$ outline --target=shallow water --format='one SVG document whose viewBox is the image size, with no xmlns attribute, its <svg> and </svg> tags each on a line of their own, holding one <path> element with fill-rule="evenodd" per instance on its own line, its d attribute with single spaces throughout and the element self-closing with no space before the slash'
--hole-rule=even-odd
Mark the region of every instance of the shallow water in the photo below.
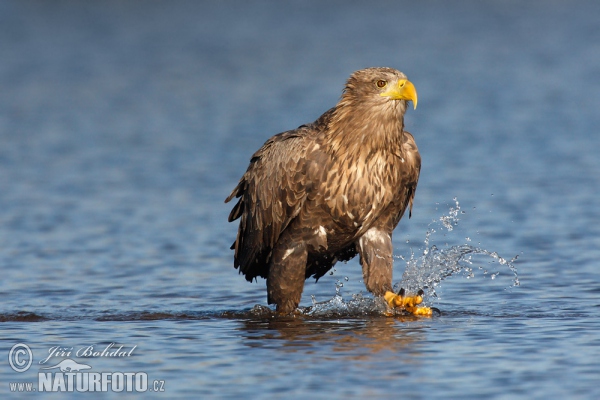
<svg viewBox="0 0 600 400">
<path fill-rule="evenodd" d="M 162 397 L 351 398 L 402 396 L 409 398 L 599 398 L 600 320 L 600 208 L 596 207 L 600 181 L 600 113 L 600 6 L 595 2 L 423 2 L 416 4 L 389 2 L 350 3 L 260 2 L 251 5 L 196 2 L 5 2 L 0 3 L 0 256 L 0 352 L 0 395 L 10 397 L 10 382 L 37 382 L 40 363 L 56 345 L 74 352 L 92 345 L 97 351 L 112 344 L 134 350 L 129 357 L 72 357 L 97 372 L 145 372 L 150 383 L 164 381 Z M 419 90 L 419 109 L 409 111 L 405 121 L 418 143 L 424 162 L 411 220 L 402 220 L 395 233 L 395 283 L 408 288 L 427 287 L 425 303 L 442 311 L 431 318 L 381 316 L 364 288 L 357 260 L 339 264 L 317 284 L 307 281 L 301 307 L 310 307 L 303 316 L 274 319 L 266 309 L 265 282 L 247 283 L 233 268 L 230 247 L 237 227 L 226 222 L 230 206 L 222 203 L 245 169 L 251 153 L 271 135 L 313 120 L 337 101 L 345 78 L 355 69 L 381 65 L 400 68 Z M 33 353 L 33 367 L 19 374 L 11 368 L 6 357 L 15 343 L 27 344 Z M 110 390 L 105 397 L 127 396 Z M 67 356 L 50 358 L 53 366 Z"/>
</svg>

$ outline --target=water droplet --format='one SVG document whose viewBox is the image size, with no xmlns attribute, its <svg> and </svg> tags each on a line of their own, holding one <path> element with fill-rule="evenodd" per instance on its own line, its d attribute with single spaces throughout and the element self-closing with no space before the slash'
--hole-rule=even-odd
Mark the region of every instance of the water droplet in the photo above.
<svg viewBox="0 0 600 400">
<path fill-rule="evenodd" d="M 490 266 L 497 260 L 498 264 L 507 266 L 514 275 L 511 287 L 519 285 L 516 269 L 512 263 L 515 259 L 508 261 L 500 256 L 495 252 L 491 252 L 471 245 L 472 240 L 471 236 L 464 236 L 466 241 L 464 245 L 452 246 L 448 245 L 453 241 L 453 227 L 458 225 L 459 220 L 458 215 L 464 213 L 455 197 L 456 206 L 450 206 L 448 212 L 430 223 L 425 235 L 424 246 L 421 250 L 410 248 L 410 257 L 405 258 L 406 267 L 401 281 L 396 284 L 412 292 L 421 288 L 427 288 L 427 295 L 429 299 L 437 298 L 435 288 L 446 278 L 460 272 L 464 278 L 471 279 L 476 277 L 475 271 L 483 271 L 483 275 L 495 279 L 499 272 L 492 273 L 489 270 L 498 266 L 484 268 L 486 261 Z M 439 249 L 433 244 L 435 230 L 432 226 L 437 227 L 442 226 L 444 239 L 440 242 L 445 244 Z M 488 260 L 476 261 L 476 256 L 487 256 Z M 481 240 L 477 244 L 481 247 Z M 481 235 L 478 229 L 476 234 Z"/>
</svg>

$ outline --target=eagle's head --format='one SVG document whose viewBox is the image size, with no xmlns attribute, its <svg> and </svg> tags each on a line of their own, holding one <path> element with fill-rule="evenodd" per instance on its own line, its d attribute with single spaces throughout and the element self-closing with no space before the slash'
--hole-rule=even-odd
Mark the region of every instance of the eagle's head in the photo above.
<svg viewBox="0 0 600 400">
<path fill-rule="evenodd" d="M 367 68 L 353 73 L 348 80 L 345 87 L 340 104 L 346 103 L 353 104 L 359 103 L 366 107 L 385 110 L 390 106 L 403 114 L 406 109 L 407 101 L 412 101 L 414 108 L 416 108 L 418 99 L 416 90 L 413 84 L 407 79 L 406 75 L 399 71 L 391 68 Z"/>
</svg>

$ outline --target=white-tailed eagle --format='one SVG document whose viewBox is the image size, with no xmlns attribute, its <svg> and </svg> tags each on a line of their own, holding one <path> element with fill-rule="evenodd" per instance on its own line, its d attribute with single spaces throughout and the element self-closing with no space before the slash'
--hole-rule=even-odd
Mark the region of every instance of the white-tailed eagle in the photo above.
<svg viewBox="0 0 600 400">
<path fill-rule="evenodd" d="M 415 87 L 402 72 L 389 68 L 369 68 L 354 72 L 347 81 L 339 103 L 314 122 L 273 136 L 252 156 L 247 170 L 226 201 L 239 197 L 229 216 L 230 222 L 240 218 L 237 237 L 232 247 L 235 251 L 234 264 L 249 282 L 259 276 L 267 279 L 268 304 L 276 304 L 278 312 L 287 314 L 295 310 L 301 299 L 305 279 L 312 276 L 319 280 L 338 261 L 348 260 L 359 254 L 366 288 L 376 296 L 384 296 L 391 306 L 402 306 L 420 302 L 419 294 L 410 301 L 392 293 L 392 233 L 407 209 L 411 212 L 421 166 L 421 158 L 412 135 L 404 129 L 404 116 L 409 100 L 417 107 L 417 93 Z"/>
</svg>

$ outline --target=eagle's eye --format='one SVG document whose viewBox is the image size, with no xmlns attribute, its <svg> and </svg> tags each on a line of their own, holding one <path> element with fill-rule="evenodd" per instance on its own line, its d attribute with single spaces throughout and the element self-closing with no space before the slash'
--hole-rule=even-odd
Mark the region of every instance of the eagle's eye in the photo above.
<svg viewBox="0 0 600 400">
<path fill-rule="evenodd" d="M 377 87 L 382 88 L 386 86 L 387 82 L 384 80 L 378 80 L 376 83 Z"/>
</svg>

